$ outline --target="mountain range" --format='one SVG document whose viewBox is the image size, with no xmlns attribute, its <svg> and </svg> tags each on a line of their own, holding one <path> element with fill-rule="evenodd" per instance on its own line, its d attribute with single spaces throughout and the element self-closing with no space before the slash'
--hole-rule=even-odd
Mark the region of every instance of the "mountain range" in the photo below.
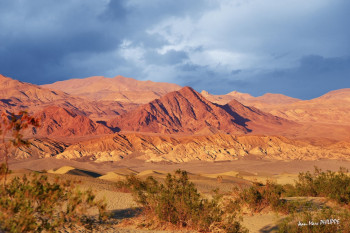
<svg viewBox="0 0 350 233">
<path fill-rule="evenodd" d="M 192 151 L 187 147 L 199 137 L 206 141 L 208 136 L 221 140 L 214 143 L 206 143 L 221 151 L 226 150 L 233 146 L 232 135 L 253 135 L 257 137 L 278 137 L 283 136 L 293 141 L 293 147 L 299 148 L 318 148 L 323 145 L 314 142 L 325 141 L 329 142 L 350 141 L 350 88 L 333 91 L 312 100 L 302 100 L 278 94 L 266 94 L 256 98 L 248 94 L 234 91 L 224 95 L 213 95 L 205 91 L 200 93 L 190 87 L 182 87 L 175 84 L 143 81 L 123 77 L 107 78 L 101 76 L 63 81 L 40 86 L 22 82 L 0 75 L 0 110 L 10 113 L 25 110 L 41 120 L 41 128 L 27 130 L 25 135 L 36 140 L 33 144 L 39 149 L 36 153 L 39 157 L 51 155 L 65 158 L 69 157 L 77 159 L 87 153 L 90 159 L 98 160 L 98 157 L 85 152 L 87 146 L 85 141 L 93 140 L 97 143 L 107 137 L 122 141 L 123 136 L 135 133 L 148 136 L 146 140 L 157 140 L 157 150 L 167 145 L 171 147 L 182 148 L 181 159 L 166 156 L 154 155 L 159 159 L 173 161 L 186 161 L 190 158 L 196 159 L 194 153 L 188 153 L 188 159 L 183 151 Z M 99 149 L 103 155 L 99 160 L 117 160 L 130 154 L 141 153 L 139 157 L 145 160 L 153 160 L 145 151 L 130 150 L 120 141 L 116 144 L 123 146 L 106 151 L 106 148 Z M 275 150 L 273 157 L 287 153 L 273 143 L 273 150 L 262 149 L 263 145 L 259 145 L 260 156 Z M 217 158 L 235 159 L 239 155 L 255 154 L 250 149 L 245 153 L 237 152 L 217 157 L 219 152 L 215 152 Z M 15 151 L 16 158 L 28 158 L 28 153 Z M 79 150 L 70 151 L 76 145 L 80 145 Z M 202 159 L 214 159 L 206 156 L 196 156 Z M 180 142 L 174 144 L 177 137 L 181 137 Z M 231 142 L 222 143 L 223 138 Z M 128 149 L 130 153 L 119 153 Z M 138 140 L 143 140 L 141 136 L 137 136 Z M 308 145 L 300 144 L 300 140 Z M 288 157 L 294 157 L 288 152 Z"/>
<path fill-rule="evenodd" d="M 299 122 L 335 124 L 338 125 L 350 125 L 350 88 L 343 89 L 332 91 L 321 96 L 310 100 L 302 100 L 290 97 L 280 94 L 276 94 L 268 93 L 259 97 L 254 97 L 248 94 L 243 93 L 239 93 L 235 91 L 224 95 L 212 95 L 205 91 L 202 91 L 203 96 L 212 102 L 220 104 L 225 104 L 234 99 L 235 99 L 246 105 L 255 107 L 261 110 L 286 119 Z"/>
</svg>

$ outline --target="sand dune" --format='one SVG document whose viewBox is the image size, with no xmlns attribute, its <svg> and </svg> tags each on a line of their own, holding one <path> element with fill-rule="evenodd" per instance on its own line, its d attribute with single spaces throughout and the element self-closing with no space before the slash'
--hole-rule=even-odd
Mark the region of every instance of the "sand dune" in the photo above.
<svg viewBox="0 0 350 233">
<path fill-rule="evenodd" d="M 65 174 L 71 170 L 73 170 L 76 168 L 69 166 L 64 166 L 62 167 L 61 167 L 56 170 L 48 170 L 48 173 L 59 174 Z"/>
<path fill-rule="evenodd" d="M 71 175 L 84 176 L 96 178 L 102 176 L 101 174 L 96 172 L 80 169 L 75 168 L 71 166 L 64 166 L 55 170 L 51 169 L 47 171 L 48 173 L 55 174 L 67 174 Z"/>
<path fill-rule="evenodd" d="M 100 179 L 112 181 L 116 181 L 125 180 L 126 176 L 117 174 L 114 172 L 108 172 L 108 173 L 102 176 L 98 177 Z"/>
<path fill-rule="evenodd" d="M 137 174 L 138 177 L 156 176 L 165 176 L 166 174 L 166 172 L 159 171 L 153 170 L 147 170 L 143 171 Z"/>
</svg>

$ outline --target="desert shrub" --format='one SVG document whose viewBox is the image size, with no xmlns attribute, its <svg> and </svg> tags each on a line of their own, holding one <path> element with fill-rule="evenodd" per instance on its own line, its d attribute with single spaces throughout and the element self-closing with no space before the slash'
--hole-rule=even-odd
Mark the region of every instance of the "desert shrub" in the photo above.
<svg viewBox="0 0 350 233">
<path fill-rule="evenodd" d="M 115 182 L 115 190 L 119 192 L 126 193 L 132 193 L 131 186 L 133 184 L 129 184 L 130 181 L 129 179 L 129 182 L 126 182 L 122 180 Z M 131 178 L 130 176 L 129 178 Z"/>
<path fill-rule="evenodd" d="M 275 211 L 285 211 L 289 208 L 286 209 L 287 204 L 285 200 L 281 199 L 282 195 L 285 191 L 282 185 L 279 185 L 267 180 L 265 185 L 256 182 L 250 187 L 241 191 L 239 194 L 239 198 L 242 204 L 246 205 L 254 212 L 259 212 L 263 209 L 267 207 L 271 207 Z"/>
<path fill-rule="evenodd" d="M 129 176 L 126 181 L 126 185 L 130 187 L 136 200 L 143 208 L 144 214 L 155 217 L 161 222 L 170 223 L 180 228 L 185 227 L 204 231 L 229 232 L 246 232 L 237 220 L 235 209 L 228 209 L 222 203 L 222 196 L 216 191 L 210 200 L 202 198 L 192 182 L 190 182 L 186 171 L 177 170 L 174 175 L 168 174 L 164 183 L 160 183 L 152 177 L 149 177 L 143 181 L 134 176 Z"/>
<path fill-rule="evenodd" d="M 340 168 L 338 172 L 327 171 L 325 172 L 315 167 L 315 170 L 313 174 L 309 172 L 304 173 L 300 173 L 296 182 L 295 187 L 295 193 L 299 195 L 312 196 L 327 197 L 338 202 L 339 203 L 348 205 L 350 202 L 350 176 L 346 174 L 348 172 L 345 168 Z"/>
<path fill-rule="evenodd" d="M 54 232 L 64 227 L 71 228 L 77 225 L 83 226 L 87 229 L 92 229 L 94 221 L 97 220 L 92 216 L 87 214 L 90 209 L 96 209 L 100 212 L 98 220 L 101 221 L 106 218 L 105 209 L 106 205 L 101 202 L 97 202 L 91 190 L 83 192 L 75 188 L 73 183 L 67 181 L 63 182 L 56 178 L 55 182 L 49 182 L 47 176 L 33 173 L 28 176 L 16 177 L 8 181 L 6 185 L 0 185 L 0 229 L 9 232 Z"/>
<path fill-rule="evenodd" d="M 299 195 L 296 189 L 294 184 L 286 184 L 282 186 L 284 187 L 283 188 L 285 192 L 284 191 L 283 196 L 290 197 L 298 196 Z"/>
<path fill-rule="evenodd" d="M 346 232 L 350 232 L 350 213 L 347 209 L 340 210 L 336 210 L 329 208 L 324 208 L 317 211 L 305 211 L 298 213 L 293 214 L 289 216 L 280 222 L 278 226 L 278 232 L 283 233 L 321 233 Z"/>
<path fill-rule="evenodd" d="M 0 165 L 0 231 L 11 232 L 56 232 L 61 229 L 66 228 L 73 228 L 79 225 L 91 230 L 96 219 L 86 212 L 94 208 L 99 212 L 98 221 L 105 220 L 107 216 L 105 211 L 106 205 L 101 201 L 97 202 L 91 190 L 83 192 L 75 188 L 73 183 L 66 181 L 62 181 L 57 178 L 54 182 L 50 182 L 47 176 L 38 174 L 34 172 L 28 176 L 16 177 L 9 180 L 6 178 L 11 172 L 8 165 L 8 147 L 13 146 L 17 147 L 24 146 L 29 146 L 29 142 L 23 138 L 21 131 L 31 126 L 38 127 L 38 120 L 31 117 L 25 112 L 7 115 L 3 113 L 1 116 L 0 127 L 0 132 L 5 150 L 3 155 L 5 162 Z M 11 139 L 6 141 L 4 136 L 11 137 Z"/>
</svg>

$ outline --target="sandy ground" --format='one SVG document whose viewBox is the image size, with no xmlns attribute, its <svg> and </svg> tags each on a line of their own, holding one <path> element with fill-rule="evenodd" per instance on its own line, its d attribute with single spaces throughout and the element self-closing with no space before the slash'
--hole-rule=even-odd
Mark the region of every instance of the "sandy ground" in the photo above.
<svg viewBox="0 0 350 233">
<path fill-rule="evenodd" d="M 350 161 L 344 160 L 323 160 L 309 161 L 293 160 L 289 161 L 271 160 L 257 160 L 253 159 L 249 160 L 241 160 L 222 162 L 207 162 L 199 161 L 183 163 L 149 163 L 134 159 L 128 159 L 116 162 L 104 162 L 100 163 L 94 162 L 81 162 L 63 159 L 47 158 L 42 159 L 10 160 L 10 169 L 20 169 L 24 168 L 38 171 L 45 170 L 54 170 L 66 166 L 70 166 L 76 168 L 93 171 L 102 174 L 122 168 L 129 168 L 138 172 L 141 172 L 147 170 L 159 170 L 168 172 L 172 172 L 178 169 L 185 170 L 189 172 L 209 174 L 214 173 L 220 173 L 233 171 L 242 172 L 248 172 L 253 174 L 266 175 L 276 175 L 284 173 L 291 174 L 308 171 L 314 171 L 314 165 L 324 170 L 331 170 L 335 171 L 339 169 L 339 167 L 344 167 L 350 170 Z"/>
<path fill-rule="evenodd" d="M 265 182 L 267 178 L 281 184 L 293 183 L 299 172 L 313 171 L 315 165 L 323 170 L 338 170 L 340 166 L 350 169 L 350 161 L 327 160 L 311 161 L 280 161 L 258 160 L 241 160 L 229 162 L 196 162 L 177 164 L 155 163 L 145 163 L 141 161 L 135 160 L 124 161 L 120 163 L 105 163 L 81 162 L 66 160 L 50 159 L 14 161 L 10 161 L 10 169 L 19 171 L 11 175 L 22 174 L 28 172 L 26 169 L 41 171 L 45 170 L 49 177 L 59 176 L 65 179 L 75 180 L 80 182 L 79 186 L 83 189 L 91 188 L 96 194 L 97 199 L 104 199 L 107 203 L 107 210 L 113 213 L 113 218 L 117 221 L 133 217 L 137 214 L 138 207 L 130 193 L 119 192 L 115 185 L 115 181 L 122 179 L 129 174 L 135 174 L 142 178 L 152 175 L 157 179 L 164 179 L 167 173 L 179 169 L 188 170 L 190 181 L 194 182 L 199 191 L 206 195 L 216 188 L 220 188 L 223 191 L 230 192 L 234 186 L 239 186 L 241 187 L 248 186 L 255 181 Z M 276 228 L 276 223 L 284 216 L 279 216 L 274 213 L 262 213 L 264 214 L 244 215 L 242 224 L 252 232 L 273 232 Z M 112 225 L 101 230 L 100 232 L 172 232 L 170 231 L 160 231 L 137 229 L 129 227 L 121 227 L 116 225 Z"/>
</svg>

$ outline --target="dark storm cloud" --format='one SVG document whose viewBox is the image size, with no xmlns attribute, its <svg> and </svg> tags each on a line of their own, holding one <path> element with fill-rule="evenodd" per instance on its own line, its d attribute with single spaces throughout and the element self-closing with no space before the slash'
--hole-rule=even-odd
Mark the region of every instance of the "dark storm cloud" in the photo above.
<svg viewBox="0 0 350 233">
<path fill-rule="evenodd" d="M 103 1 L 73 1 L 35 0 L 31 1 L 2 1 L 0 6 L 0 24 L 2 29 L 0 33 L 0 73 L 21 80 L 41 84 L 74 77 L 84 77 L 94 75 L 109 75 L 108 71 L 115 70 L 123 64 L 125 70 L 132 70 L 137 67 L 118 55 L 118 48 L 124 39 L 132 40 L 136 44 L 142 44 L 150 48 L 157 48 L 167 43 L 162 38 L 147 34 L 145 30 L 155 23 L 169 16 L 190 14 L 195 9 L 208 6 L 198 3 L 166 1 L 123 1 L 119 0 Z M 170 52 L 165 55 L 153 56 L 159 60 L 163 57 L 170 63 L 176 62 L 176 52 Z M 138 71 L 125 74 L 121 73 L 114 74 L 130 75 L 142 73 Z M 178 52 L 181 57 L 185 52 Z M 89 65 L 89 67 L 80 67 L 84 65 Z M 131 68 L 125 69 L 125 65 Z"/>
<path fill-rule="evenodd" d="M 312 0 L 308 1 L 296 0 L 277 1 L 272 0 L 230 1 L 209 0 L 195 1 L 181 0 L 177 1 L 165 0 L 110 0 L 92 1 L 86 0 L 66 1 L 40 0 L 26 1 L 0 1 L 0 73 L 24 81 L 40 84 L 72 78 L 81 78 L 96 75 L 112 76 L 121 75 L 142 80 L 150 79 L 156 81 L 173 82 L 183 85 L 190 85 L 198 90 L 205 89 L 212 93 L 221 94 L 236 90 L 258 95 L 268 92 L 276 92 L 302 98 L 310 98 L 332 89 L 349 87 L 350 32 L 348 28 L 350 2 L 345 0 Z"/>
<path fill-rule="evenodd" d="M 298 67 L 293 69 L 276 71 L 266 75 L 266 83 L 261 79 L 260 83 L 266 88 L 276 93 L 282 90 L 285 94 L 300 98 L 307 99 L 314 98 L 332 90 L 350 87 L 350 56 L 342 57 L 326 58 L 316 55 L 310 55 L 302 58 Z M 270 88 L 265 85 L 268 83 L 272 84 Z M 260 87 L 260 91 L 262 94 L 264 88 Z"/>
<path fill-rule="evenodd" d="M 281 69 L 270 71 L 262 71 L 257 75 L 250 75 L 250 78 L 237 86 L 238 89 L 247 92 L 252 89 L 256 90 L 256 95 L 262 95 L 267 92 L 274 93 L 280 93 L 302 99 L 309 99 L 318 97 L 332 90 L 350 87 L 350 57 L 341 57 L 327 58 L 317 55 L 311 55 L 301 58 L 297 67 L 289 69 Z"/>
<path fill-rule="evenodd" d="M 93 53 L 99 53 L 113 49 L 118 46 L 118 35 L 110 30 L 105 26 L 98 23 L 94 17 L 96 13 L 93 9 L 94 4 L 85 4 L 83 0 L 78 4 L 70 4 L 54 1 L 13 1 L 12 5 L 8 8 L 6 12 L 2 17 L 1 25 L 5 28 L 0 35 L 0 40 L 5 48 L 1 50 L 1 57 L 0 69 L 3 74 L 25 81 L 37 83 L 51 82 L 58 79 L 63 79 L 67 77 L 78 76 L 80 71 L 76 71 L 72 64 L 65 64 L 65 59 L 72 54 L 83 53 L 88 56 Z"/>
</svg>

